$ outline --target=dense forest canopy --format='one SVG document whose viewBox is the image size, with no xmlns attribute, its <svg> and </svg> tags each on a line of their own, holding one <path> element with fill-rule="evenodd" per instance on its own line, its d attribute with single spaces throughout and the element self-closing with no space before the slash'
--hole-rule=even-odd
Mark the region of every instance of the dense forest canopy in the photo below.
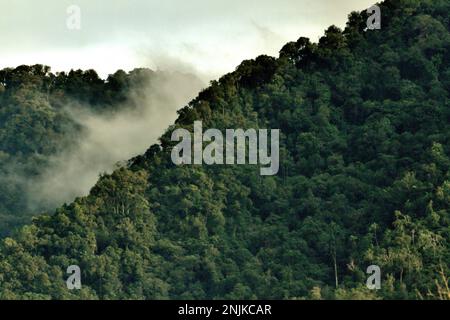
<svg viewBox="0 0 450 320">
<path fill-rule="evenodd" d="M 87 197 L 79 198 L 50 215 L 40 215 L 0 244 L 0 298 L 5 299 L 218 299 L 450 299 L 448 284 L 450 258 L 450 152 L 449 148 L 450 130 L 450 3 L 446 0 L 387 0 L 381 4 L 382 30 L 366 30 L 367 12 L 351 12 L 345 30 L 330 26 L 317 44 L 304 37 L 283 47 L 278 58 L 263 56 L 242 63 L 235 71 L 214 82 L 179 112 L 178 120 L 161 136 L 160 142 L 109 175 L 103 175 Z M 55 144 L 42 144 L 38 134 L 45 134 L 47 141 L 59 135 L 64 122 L 50 120 L 65 115 L 47 107 L 56 91 L 48 98 L 43 90 L 36 94 L 35 86 L 60 88 L 62 96 L 88 101 L 98 109 L 110 108 L 121 98 L 126 75 L 120 72 L 106 83 L 99 80 L 92 71 L 47 77 L 45 66 L 17 68 L 13 77 L 3 70 L 0 123 L 0 145 L 2 164 L 12 156 L 25 157 L 38 149 L 50 153 Z M 175 166 L 170 159 L 172 130 L 182 127 L 190 130 L 197 119 L 209 128 L 277 128 L 281 130 L 280 153 L 281 166 L 278 176 L 261 177 L 256 166 Z M 65 280 L 68 265 L 81 266 L 82 290 L 67 290 Z M 366 268 L 377 264 L 382 270 L 381 290 L 371 291 L 366 288 Z M 16 107 L 24 110 L 14 120 L 8 120 L 6 99 L 17 99 Z M 20 97 L 34 94 L 35 104 L 24 104 Z M 47 121 L 30 128 L 26 124 L 43 118 Z M 3 205 L 12 199 L 6 197 L 0 201 Z M 18 131 L 3 129 L 13 125 Z"/>
<path fill-rule="evenodd" d="M 100 79 L 94 70 L 75 70 L 53 74 L 48 67 L 40 65 L 28 66 L 23 65 L 13 69 L 0 69 L 0 235 L 10 234 L 11 230 L 30 221 L 31 217 L 41 211 L 52 210 L 64 203 L 63 199 L 55 205 L 50 201 L 44 201 L 45 194 L 35 195 L 37 188 L 47 188 L 53 193 L 57 187 L 49 188 L 45 175 L 58 177 L 55 159 L 60 161 L 59 168 L 70 170 L 71 162 L 79 161 L 76 165 L 81 168 L 86 165 L 79 162 L 83 160 L 90 160 L 88 155 L 69 160 L 71 153 L 88 153 L 93 151 L 79 148 L 86 145 L 86 140 L 92 139 L 92 147 L 103 148 L 101 138 L 88 136 L 95 134 L 111 134 L 109 131 L 126 129 L 127 122 L 133 122 L 133 117 L 142 117 L 142 122 L 148 119 L 151 108 L 163 107 L 175 111 L 191 90 L 195 92 L 203 87 L 200 80 L 192 75 L 173 72 L 155 71 L 147 69 L 136 69 L 128 73 L 120 70 L 105 79 Z M 177 94 L 169 93 L 168 88 L 176 85 L 182 85 L 186 88 Z M 160 119 L 168 114 L 169 110 L 158 110 Z M 92 122 L 91 126 L 98 126 L 90 133 L 86 121 Z M 111 122 L 109 126 L 100 127 L 103 122 Z M 119 146 L 118 150 L 125 152 L 126 146 Z M 143 135 L 148 134 L 149 130 L 141 130 Z M 69 183 L 79 183 L 80 178 Z M 139 126 L 135 121 L 132 126 Z M 128 114 L 126 120 L 121 119 Z M 58 200 L 60 196 L 52 196 Z"/>
</svg>

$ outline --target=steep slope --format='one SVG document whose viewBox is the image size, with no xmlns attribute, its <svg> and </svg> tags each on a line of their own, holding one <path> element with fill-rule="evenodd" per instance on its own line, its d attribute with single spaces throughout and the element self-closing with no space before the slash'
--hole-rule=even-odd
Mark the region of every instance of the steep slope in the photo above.
<svg viewBox="0 0 450 320">
<path fill-rule="evenodd" d="M 278 59 L 265 56 L 241 64 L 236 71 L 221 78 L 180 111 L 178 119 L 161 138 L 161 142 L 110 175 L 103 175 L 89 195 L 57 210 L 55 214 L 42 216 L 2 243 L 0 249 L 0 297 L 4 299 L 25 298 L 83 299 L 240 298 L 279 298 L 374 299 L 449 298 L 450 293 L 445 290 L 449 270 L 450 140 L 450 40 L 449 1 L 402 0 L 382 2 L 382 30 L 365 31 L 367 14 L 353 12 L 344 31 L 331 26 L 317 45 L 304 38 L 284 46 Z M 181 127 L 192 129 L 194 120 L 202 120 L 204 128 L 279 128 L 282 134 L 280 143 L 281 169 L 277 176 L 261 177 L 256 166 L 174 166 L 170 158 L 172 130 Z M 383 276 L 381 291 L 365 289 L 366 267 L 379 264 Z M 66 289 L 66 267 L 74 264 L 80 266 L 82 273 L 82 290 Z"/>
<path fill-rule="evenodd" d="M 100 172 L 111 171 L 115 162 L 126 159 L 144 151 L 150 141 L 156 141 L 163 129 L 174 120 L 178 106 L 193 97 L 204 86 L 197 77 L 187 74 L 160 71 L 154 72 L 148 69 L 136 69 L 128 73 L 120 70 L 103 81 L 93 70 L 52 73 L 49 67 L 40 65 L 22 66 L 0 70 L 0 237 L 9 234 L 12 229 L 30 221 L 32 216 L 45 210 L 54 210 L 66 201 L 72 201 L 75 196 L 85 194 L 94 185 Z M 169 88 L 174 86 L 183 87 L 175 95 Z M 145 140 L 138 140 L 139 136 L 145 136 Z"/>
</svg>

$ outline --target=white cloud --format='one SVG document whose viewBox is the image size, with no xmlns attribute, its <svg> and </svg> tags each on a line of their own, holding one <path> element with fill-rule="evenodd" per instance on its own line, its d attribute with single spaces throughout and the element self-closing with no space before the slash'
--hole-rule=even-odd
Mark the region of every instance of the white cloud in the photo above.
<svg viewBox="0 0 450 320">
<path fill-rule="evenodd" d="M 44 0 L 32 2 L 24 0 L 0 0 L 0 41 L 2 48 L 0 55 L 0 68 L 38 62 L 50 65 L 55 71 L 73 68 L 95 68 L 103 76 L 120 68 L 125 69 L 136 67 L 158 67 L 158 63 L 164 64 L 172 57 L 209 78 L 231 71 L 244 59 L 252 58 L 260 54 L 276 55 L 284 42 L 295 40 L 300 36 L 307 36 L 316 41 L 326 27 L 332 24 L 344 26 L 348 13 L 353 10 L 362 10 L 373 4 L 374 0 L 348 0 L 344 1 L 328 0 L 192 0 L 104 0 L 100 1 L 82 0 Z M 81 7 L 81 31 L 70 30 L 66 27 L 67 7 L 73 3 Z M 268 39 L 267 34 L 277 35 Z"/>
</svg>

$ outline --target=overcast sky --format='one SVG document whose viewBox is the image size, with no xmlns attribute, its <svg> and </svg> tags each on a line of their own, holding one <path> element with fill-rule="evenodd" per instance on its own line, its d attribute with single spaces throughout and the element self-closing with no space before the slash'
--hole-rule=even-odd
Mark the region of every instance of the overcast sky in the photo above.
<svg viewBox="0 0 450 320">
<path fill-rule="evenodd" d="M 277 55 L 284 43 L 305 35 L 315 42 L 331 23 L 343 27 L 350 12 L 356 10 L 365 10 L 377 1 L 371 0 L 69 0 L 0 0 L 0 68 L 35 63 L 50 65 L 53 71 L 69 70 L 73 68 L 94 68 L 103 77 L 119 69 L 130 70 L 136 67 L 145 67 L 193 72 L 208 80 L 233 70 L 242 60 L 256 57 L 260 54 Z M 81 30 L 72 30 L 67 27 L 67 7 L 77 5 L 81 11 Z"/>
</svg>

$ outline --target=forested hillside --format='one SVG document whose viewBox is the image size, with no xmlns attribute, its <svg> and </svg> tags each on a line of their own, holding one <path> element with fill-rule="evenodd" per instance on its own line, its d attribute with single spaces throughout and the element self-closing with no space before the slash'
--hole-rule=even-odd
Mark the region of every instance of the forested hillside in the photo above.
<svg viewBox="0 0 450 320">
<path fill-rule="evenodd" d="M 303 38 L 282 47 L 279 58 L 264 56 L 242 63 L 235 71 L 214 82 L 187 106 L 180 110 L 178 119 L 146 153 L 133 159 L 110 175 L 103 175 L 87 197 L 79 198 L 50 215 L 37 216 L 31 223 L 0 243 L 0 298 L 5 299 L 256 299 L 449 299 L 448 278 L 450 274 L 450 143 L 450 2 L 446 0 L 387 0 L 381 4 L 382 30 L 366 30 L 367 12 L 351 13 L 345 30 L 331 26 L 317 44 Z M 203 128 L 279 128 L 281 132 L 280 151 L 280 172 L 274 177 L 260 177 L 258 166 L 175 166 L 171 160 L 171 131 L 180 127 L 191 129 L 195 120 L 203 120 Z M 378 264 L 383 272 L 381 290 L 371 291 L 366 288 L 366 268 Z M 81 266 L 82 290 L 67 290 L 66 270 L 69 265 Z M 88 92 L 96 92 L 96 81 L 76 87 L 77 99 L 94 99 Z M 13 155 L 16 147 L 0 132 L 1 149 Z M 121 95 L 115 86 L 103 99 L 113 104 Z M 6 114 L 2 111 L 0 118 L 2 133 Z M 61 130 L 56 126 L 52 131 L 56 138 Z M 34 142 L 25 135 L 23 144 Z"/>
<path fill-rule="evenodd" d="M 52 158 L 70 150 L 75 150 L 84 140 L 89 139 L 87 129 L 82 120 L 78 119 L 79 115 L 88 113 L 94 119 L 109 117 L 110 122 L 121 113 L 144 112 L 148 104 L 162 104 L 163 99 L 165 106 L 175 103 L 166 98 L 165 85 L 192 83 L 194 87 L 201 88 L 200 80 L 191 75 L 141 69 L 136 69 L 128 73 L 120 70 L 106 79 L 100 79 L 94 70 L 73 70 L 69 72 L 52 73 L 49 67 L 40 65 L 28 66 L 23 65 L 13 69 L 0 69 L 0 236 L 10 233 L 12 229 L 31 221 L 31 216 L 49 209 L 54 210 L 56 206 L 48 205 L 49 201 L 43 201 L 43 195 L 35 196 L 35 189 L 42 187 L 39 183 L 44 172 L 51 171 L 49 175 L 57 175 L 51 163 Z M 101 148 L 100 141 L 95 141 L 97 148 Z M 118 146 L 119 151 L 127 148 Z M 119 130 L 123 129 L 123 125 L 115 129 Z M 79 168 L 84 165 L 78 162 Z M 166 111 L 159 113 L 165 115 Z M 62 200 L 57 205 L 63 204 Z"/>
</svg>

